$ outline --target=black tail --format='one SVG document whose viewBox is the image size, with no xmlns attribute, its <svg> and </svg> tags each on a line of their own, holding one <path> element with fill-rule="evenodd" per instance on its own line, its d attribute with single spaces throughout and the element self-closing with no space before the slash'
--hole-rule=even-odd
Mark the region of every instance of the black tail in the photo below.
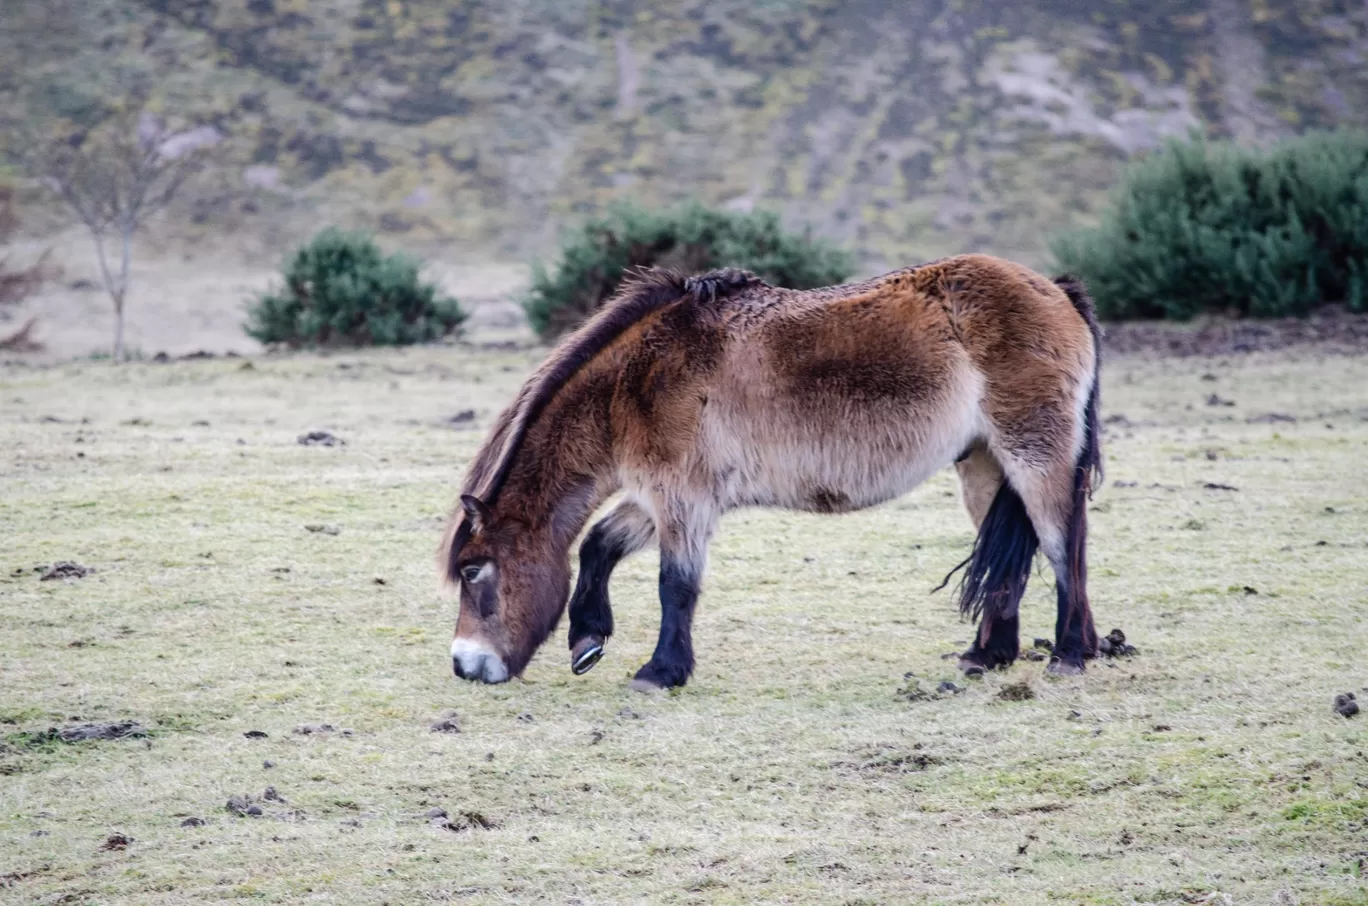
<svg viewBox="0 0 1368 906">
<path fill-rule="evenodd" d="M 1092 333 L 1094 345 L 1094 369 L 1091 389 L 1085 411 L 1085 433 L 1075 472 L 1072 493 L 1072 511 L 1067 529 L 1066 552 L 1068 567 L 1068 583 L 1057 583 L 1059 613 L 1056 630 L 1056 656 L 1070 660 L 1096 655 L 1097 637 L 1086 592 L 1087 576 L 1086 548 L 1087 532 L 1087 501 L 1103 478 L 1099 417 L 1101 346 L 1102 337 L 1093 302 L 1081 280 L 1071 275 L 1062 275 L 1053 280 L 1065 293 Z"/>
<path fill-rule="evenodd" d="M 1038 547 L 1038 537 L 1021 498 L 1007 482 L 1003 481 L 981 526 L 969 558 L 951 572 L 967 567 L 959 586 L 959 607 L 962 614 L 976 620 L 981 617 L 987 621 L 1014 618 L 1029 579 L 1034 556 Z"/>
</svg>

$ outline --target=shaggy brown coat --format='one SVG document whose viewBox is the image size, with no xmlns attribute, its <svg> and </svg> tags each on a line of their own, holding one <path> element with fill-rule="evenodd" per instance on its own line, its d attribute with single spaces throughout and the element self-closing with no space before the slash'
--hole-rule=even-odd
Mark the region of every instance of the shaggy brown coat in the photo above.
<svg viewBox="0 0 1368 906">
<path fill-rule="evenodd" d="M 951 462 L 958 468 L 966 507 L 980 532 L 961 593 L 961 606 L 982 616 L 978 640 L 964 655 L 965 668 L 999 666 L 1017 656 L 1016 611 L 1037 543 L 1055 568 L 1060 599 L 1055 669 L 1075 673 L 1097 645 L 1085 592 L 1086 497 L 1099 462 L 1096 421 L 1097 328 L 1090 301 L 1077 280 L 1051 281 L 1024 267 L 985 255 L 965 255 L 901 270 L 865 282 L 809 291 L 775 288 L 742 271 L 726 270 L 688 279 L 662 270 L 646 272 L 627 283 L 617 297 L 556 349 L 500 417 L 472 465 L 439 555 L 444 578 L 460 586 L 461 606 L 453 646 L 453 668 L 467 678 L 498 682 L 520 673 L 556 625 L 570 592 L 570 547 L 595 509 L 620 490 L 625 498 L 588 534 L 570 620 L 577 668 L 596 659 L 611 628 L 606 583 L 616 561 L 654 541 L 661 549 L 662 629 L 656 654 L 637 676 L 643 686 L 681 685 L 694 667 L 690 627 L 710 537 L 724 512 L 754 504 L 825 513 L 858 510 L 899 496 Z"/>
</svg>

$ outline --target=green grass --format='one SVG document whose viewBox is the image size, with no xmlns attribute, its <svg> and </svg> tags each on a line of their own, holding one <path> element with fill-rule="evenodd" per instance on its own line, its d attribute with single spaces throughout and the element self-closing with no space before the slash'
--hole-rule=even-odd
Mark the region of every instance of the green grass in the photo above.
<svg viewBox="0 0 1368 906">
<path fill-rule="evenodd" d="M 843 518 L 751 511 L 728 517 L 715 545 L 696 631 L 699 671 L 684 691 L 647 698 L 625 687 L 655 642 L 654 555 L 628 561 L 613 582 L 619 629 L 602 664 L 582 679 L 570 675 L 562 629 L 517 683 L 479 688 L 451 678 L 447 652 L 454 606 L 437 595 L 433 554 L 465 464 L 494 413 L 534 363 L 534 355 L 444 348 L 169 365 L 86 363 L 0 370 L 0 639 L 0 903 L 757 903 L 1363 903 L 1368 826 L 1368 716 L 1346 720 L 1331 712 L 1333 694 L 1368 686 L 1368 481 L 1368 361 L 1303 353 L 1212 361 L 1115 359 L 1105 369 L 1104 415 L 1126 415 L 1106 432 L 1108 483 L 1093 502 L 1092 597 L 1102 631 L 1121 626 L 1141 655 L 1093 665 L 1084 678 L 1053 681 L 1036 662 L 966 683 L 943 658 L 970 638 L 947 594 L 927 594 L 972 540 L 948 472 L 895 504 Z M 139 720 L 149 738 L 68 744 L 45 741 L 43 732 L 75 721 Z M 1042 570 L 1024 608 L 1025 638 L 1053 635 L 1053 594 Z M 34 567 L 71 558 L 97 570 L 83 580 L 40 582 Z M 299 447 L 295 436 L 318 427 L 338 433 L 346 447 Z M 923 691 L 953 678 L 966 692 L 900 697 L 909 673 Z M 239 794 L 257 797 L 263 817 L 235 817 L 224 804 Z M 455 431 L 440 421 L 475 407 L 481 431 Z M 429 731 L 450 709 L 460 717 L 459 735 Z M 462 830 L 432 828 L 424 813 L 437 806 Z M 1024 681 L 1035 697 L 1006 702 L 998 691 Z M 1273 411 L 1297 415 L 1297 423 L 1248 423 Z M 322 722 L 338 732 L 299 736 L 294 727 Z M 116 833 L 133 839 L 124 849 L 101 848 Z M 1205 406 L 1213 390 L 1237 406 Z M 268 784 L 286 801 L 260 800 Z"/>
</svg>

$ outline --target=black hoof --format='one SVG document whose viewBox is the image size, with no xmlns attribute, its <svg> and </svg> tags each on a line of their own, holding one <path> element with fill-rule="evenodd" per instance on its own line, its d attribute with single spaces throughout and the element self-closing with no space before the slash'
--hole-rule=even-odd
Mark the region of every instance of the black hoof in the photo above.
<svg viewBox="0 0 1368 906">
<path fill-rule="evenodd" d="M 571 670 L 576 675 L 583 675 L 593 668 L 604 655 L 604 641 L 596 637 L 586 637 L 576 644 L 571 653 Z"/>
<path fill-rule="evenodd" d="M 976 670 L 979 675 L 988 670 L 1007 669 L 1013 664 L 1017 654 L 983 649 L 973 648 L 961 654 L 958 663 L 958 668 L 967 675 Z"/>
<path fill-rule="evenodd" d="M 1062 657 L 1058 656 L 1052 657 L 1047 667 L 1047 672 L 1057 676 L 1077 676 L 1085 673 L 1085 666 L 1081 654 L 1069 657 Z"/>
<path fill-rule="evenodd" d="M 685 685 L 688 679 L 688 670 L 681 665 L 663 665 L 652 662 L 642 667 L 636 674 L 630 685 L 636 691 L 651 691 L 655 689 L 666 689 Z"/>
</svg>

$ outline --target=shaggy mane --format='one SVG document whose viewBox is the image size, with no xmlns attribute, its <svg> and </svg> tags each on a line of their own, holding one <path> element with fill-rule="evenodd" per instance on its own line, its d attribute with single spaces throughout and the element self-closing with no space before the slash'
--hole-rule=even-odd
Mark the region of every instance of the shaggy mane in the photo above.
<svg viewBox="0 0 1368 906">
<path fill-rule="evenodd" d="M 465 493 L 474 495 L 490 507 L 494 507 L 529 432 L 559 390 L 595 357 L 646 316 L 692 292 L 693 288 L 682 275 L 666 269 L 649 269 L 629 273 L 617 294 L 586 322 L 558 346 L 535 374 L 527 381 L 512 404 L 501 413 L 488 439 L 477 454 L 465 484 Z M 448 581 L 456 581 L 455 559 L 469 537 L 470 527 L 458 502 L 439 555 Z"/>
</svg>

